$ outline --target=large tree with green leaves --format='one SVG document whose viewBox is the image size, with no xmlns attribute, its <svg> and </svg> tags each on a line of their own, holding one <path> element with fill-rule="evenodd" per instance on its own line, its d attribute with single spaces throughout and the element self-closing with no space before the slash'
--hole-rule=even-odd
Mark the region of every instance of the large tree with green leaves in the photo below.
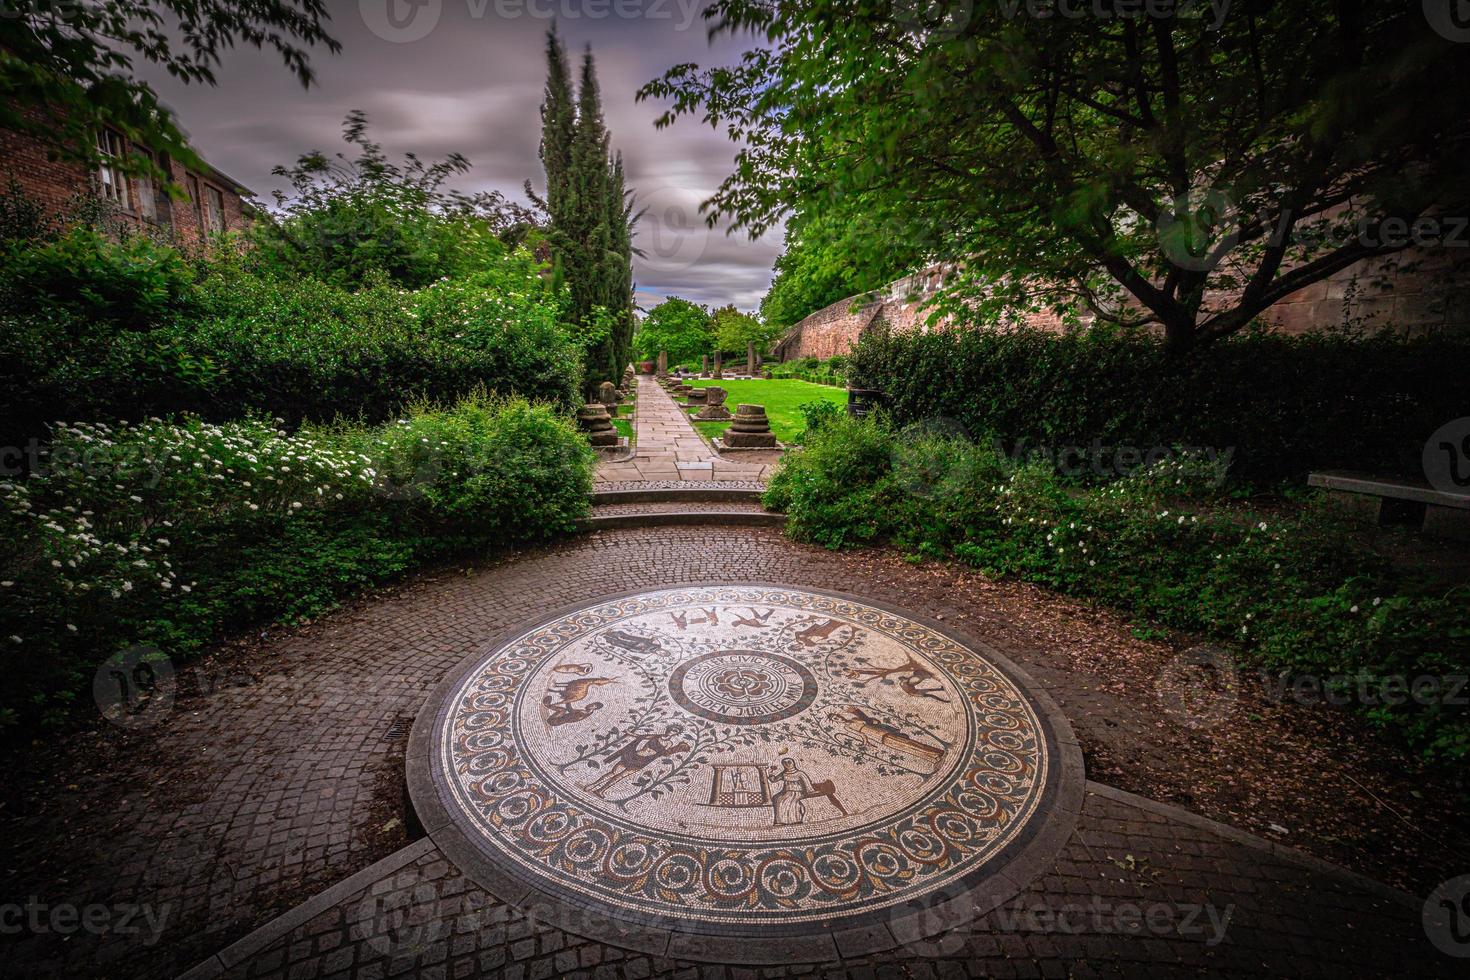
<svg viewBox="0 0 1470 980">
<path fill-rule="evenodd" d="M 0 23 L 0 127 L 31 135 L 49 144 L 61 157 L 91 164 L 98 162 L 97 130 L 108 126 L 133 140 L 186 161 L 198 162 L 172 112 L 161 104 L 154 89 L 137 75 L 139 61 L 157 64 L 181 82 L 213 84 L 221 52 L 238 44 L 273 48 L 304 86 L 315 80 L 306 49 L 321 44 L 335 53 L 341 46 L 326 33 L 327 10 L 324 0 L 252 0 L 234 3 L 202 2 L 195 0 L 95 0 L 86 3 L 61 0 L 6 0 Z M 124 168 L 158 177 L 165 176 L 156 164 L 141 156 L 120 161 Z"/>
<path fill-rule="evenodd" d="M 641 358 L 654 360 L 660 352 L 667 352 L 670 364 L 691 364 L 714 350 L 714 337 L 710 312 L 705 307 L 676 296 L 671 296 L 652 308 L 639 326 L 634 338 L 634 345 Z"/>
<path fill-rule="evenodd" d="M 1470 44 L 1452 42 L 1418 4 L 1383 4 L 1354 0 L 1241 0 L 1233 5 L 1116 3 L 1057 5 L 1016 0 L 987 3 L 892 0 L 717 0 L 706 13 L 716 32 L 751 31 L 768 42 L 729 68 L 674 67 L 640 94 L 673 100 L 660 125 L 695 112 L 743 143 L 735 170 L 709 202 L 710 212 L 758 234 L 792 212 L 840 222 L 862 213 L 883 235 L 849 235 L 845 246 L 870 258 L 898 241 L 922 244 L 930 259 L 963 259 L 955 289 L 974 316 L 1042 306 L 1130 324 L 1156 324 L 1179 352 L 1233 334 L 1285 295 L 1369 259 L 1394 255 L 1415 242 L 1422 220 L 1465 215 L 1463 164 L 1470 107 Z"/>
<path fill-rule="evenodd" d="M 353 156 L 312 151 L 301 155 L 292 167 L 276 166 L 272 173 L 290 182 L 291 193 L 275 191 L 275 210 L 263 213 L 247 232 L 254 246 L 247 259 L 258 268 L 293 277 L 310 277 L 354 289 L 381 277 L 409 289 L 421 288 L 443 277 L 463 277 L 497 263 L 511 250 L 503 238 L 515 236 L 534 221 L 534 213 L 494 190 L 468 194 L 445 187 L 447 181 L 470 170 L 470 162 L 458 152 L 432 164 L 411 153 L 400 163 L 389 159 L 380 145 L 369 137 L 367 115 L 353 110 L 343 123 L 343 139 L 355 151 Z"/>
<path fill-rule="evenodd" d="M 633 332 L 632 227 L 636 219 L 625 186 L 622 159 L 612 154 L 602 111 L 594 61 L 590 48 L 584 55 L 574 104 L 569 66 L 560 39 L 554 30 L 547 35 L 548 77 L 542 111 L 543 132 L 540 150 L 549 188 L 544 203 L 550 219 L 549 236 L 559 275 L 568 286 L 571 305 L 570 316 L 580 329 L 586 350 L 586 377 L 589 394 L 603 381 L 616 381 L 628 360 Z"/>
<path fill-rule="evenodd" d="M 844 298 L 866 293 L 905 275 L 926 259 L 928 251 L 923 244 L 891 234 L 858 206 L 853 208 L 807 207 L 793 213 L 786 222 L 784 249 L 775 262 L 775 277 L 760 306 L 761 318 L 773 327 L 787 328 L 810 314 Z M 851 243 L 883 237 L 890 247 L 880 250 L 854 248 Z"/>
<path fill-rule="evenodd" d="M 757 317 L 738 310 L 732 303 L 714 311 L 710 318 L 716 346 L 720 351 L 744 356 L 749 343 L 754 343 L 756 351 L 763 355 L 767 352 L 772 341 L 781 335 L 784 328 L 764 323 Z"/>
</svg>

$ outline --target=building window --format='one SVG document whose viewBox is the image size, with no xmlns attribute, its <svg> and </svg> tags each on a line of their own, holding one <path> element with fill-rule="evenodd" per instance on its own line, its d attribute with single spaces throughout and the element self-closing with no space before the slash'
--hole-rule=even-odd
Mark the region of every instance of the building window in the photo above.
<svg viewBox="0 0 1470 980">
<path fill-rule="evenodd" d="M 224 214 L 224 200 L 221 191 L 211 186 L 206 186 L 205 193 L 207 228 L 208 233 L 222 233 L 226 229 Z"/>
<path fill-rule="evenodd" d="M 194 216 L 196 225 L 202 232 L 204 228 L 203 203 L 199 180 L 191 174 L 186 177 L 187 191 L 193 206 Z"/>
<path fill-rule="evenodd" d="M 144 172 L 133 179 L 133 190 L 136 201 L 136 208 L 140 216 L 150 222 L 158 221 L 157 192 L 153 178 Z M 151 152 L 144 146 L 134 145 L 134 153 L 147 164 L 157 162 Z"/>
<path fill-rule="evenodd" d="M 104 129 L 98 131 L 97 145 L 100 161 L 97 173 L 99 195 L 105 200 L 115 203 L 123 210 L 130 210 L 130 203 L 127 179 L 119 165 L 124 156 L 124 142 L 120 135 L 110 130 Z"/>
</svg>

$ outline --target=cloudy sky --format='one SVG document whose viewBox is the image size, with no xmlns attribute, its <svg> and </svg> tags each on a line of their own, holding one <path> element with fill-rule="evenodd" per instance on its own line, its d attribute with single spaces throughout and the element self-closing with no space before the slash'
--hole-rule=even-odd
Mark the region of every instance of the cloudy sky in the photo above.
<svg viewBox="0 0 1470 980">
<path fill-rule="evenodd" d="M 634 101 L 639 86 L 678 62 L 732 63 L 749 40 L 722 38 L 712 47 L 699 12 L 704 0 L 327 0 L 332 15 L 331 34 L 344 44 L 338 56 L 319 49 L 312 59 L 319 80 L 304 91 L 274 55 L 245 48 L 226 53 L 217 88 L 182 85 L 162 75 L 148 76 L 207 159 L 266 199 L 281 183 L 269 170 L 311 149 L 337 152 L 342 119 L 353 108 L 368 112 L 371 133 L 392 155 L 411 150 L 431 160 L 458 151 L 469 157 L 474 169 L 456 184 L 465 190 L 497 189 L 520 201 L 525 179 L 545 189 L 537 152 L 544 74 L 544 35 L 553 19 L 574 54 L 590 43 L 597 59 L 606 120 L 628 170 L 629 184 L 650 212 L 640 226 L 637 245 L 647 253 L 633 265 L 642 306 L 673 294 L 707 304 L 754 309 L 767 288 L 781 240 L 778 230 L 757 241 L 705 228 L 696 208 L 731 170 L 735 147 L 722 134 L 689 118 L 664 131 L 652 126 L 662 106 Z"/>
</svg>

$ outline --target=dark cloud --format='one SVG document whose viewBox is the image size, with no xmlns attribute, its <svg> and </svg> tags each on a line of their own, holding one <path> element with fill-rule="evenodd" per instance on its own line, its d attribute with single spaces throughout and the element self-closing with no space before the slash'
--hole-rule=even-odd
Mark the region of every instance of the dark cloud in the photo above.
<svg viewBox="0 0 1470 980">
<path fill-rule="evenodd" d="M 708 304 L 754 308 L 769 285 L 771 265 L 780 249 L 779 230 L 755 242 L 705 227 L 697 207 L 732 169 L 735 147 L 718 132 L 689 120 L 662 131 L 652 125 L 664 107 L 634 102 L 639 86 L 678 62 L 729 63 L 745 43 L 726 38 L 711 46 L 700 13 L 701 0 L 331 0 L 332 32 L 345 48 L 337 57 L 320 50 L 312 57 L 318 84 L 304 91 L 273 55 L 246 48 L 227 53 L 215 88 L 182 85 L 164 76 L 151 79 L 166 101 L 176 109 L 196 145 L 209 160 L 266 198 L 282 185 L 269 171 L 311 149 L 339 151 L 341 121 L 352 108 L 367 111 L 372 135 L 393 155 L 411 151 L 431 159 L 462 152 L 475 166 L 457 185 L 466 190 L 497 189 L 518 200 L 526 178 L 541 188 L 538 111 L 544 79 L 544 34 L 554 19 L 573 54 L 591 43 L 597 62 L 606 119 L 641 204 L 649 207 L 637 243 L 647 256 L 634 261 L 640 301 L 646 305 L 671 294 Z"/>
</svg>

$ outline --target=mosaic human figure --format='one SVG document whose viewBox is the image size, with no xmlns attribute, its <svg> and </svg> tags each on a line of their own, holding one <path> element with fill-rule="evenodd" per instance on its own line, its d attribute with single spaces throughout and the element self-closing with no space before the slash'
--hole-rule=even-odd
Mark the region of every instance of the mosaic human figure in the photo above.
<svg viewBox="0 0 1470 980">
<path fill-rule="evenodd" d="M 581 787 L 593 795 L 605 800 L 609 791 L 626 778 L 637 773 L 660 759 L 690 750 L 689 742 L 672 743 L 672 739 L 681 734 L 682 726 L 677 722 L 670 722 L 661 734 L 637 735 L 603 757 L 603 763 L 610 767 L 598 779 Z"/>
<path fill-rule="evenodd" d="M 732 625 L 759 629 L 766 628 L 770 625 L 768 621 L 773 614 L 775 610 L 767 610 L 763 613 L 758 613 L 754 608 L 750 606 L 748 616 L 737 615 L 732 620 Z"/>
<path fill-rule="evenodd" d="M 798 768 L 794 759 L 788 757 L 781 759 L 779 766 L 773 766 L 770 775 L 772 782 L 780 781 L 780 788 L 771 795 L 775 826 L 802 824 L 806 816 L 805 800 L 815 798 L 826 798 L 844 817 L 847 812 L 835 796 L 835 787 L 832 781 L 815 782 L 802 770 Z"/>
</svg>

